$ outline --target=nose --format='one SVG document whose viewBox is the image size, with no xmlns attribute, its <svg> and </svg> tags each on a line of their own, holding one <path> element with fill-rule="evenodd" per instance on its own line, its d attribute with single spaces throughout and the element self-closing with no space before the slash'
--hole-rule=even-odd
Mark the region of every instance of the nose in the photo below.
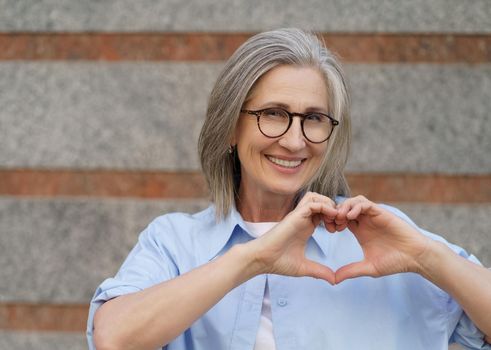
<svg viewBox="0 0 491 350">
<path fill-rule="evenodd" d="M 306 146 L 306 141 L 303 134 L 301 126 L 301 119 L 294 117 L 291 125 L 287 132 L 282 136 L 278 141 L 281 146 L 288 149 L 289 151 L 294 152 L 298 151 L 302 149 Z"/>
</svg>

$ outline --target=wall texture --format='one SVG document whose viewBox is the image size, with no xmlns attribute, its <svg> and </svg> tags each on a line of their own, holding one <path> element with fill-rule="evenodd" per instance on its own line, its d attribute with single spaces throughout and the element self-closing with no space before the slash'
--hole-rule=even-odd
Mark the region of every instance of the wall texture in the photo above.
<svg viewBox="0 0 491 350">
<path fill-rule="evenodd" d="M 479 257 L 486 266 L 491 266 L 491 101 L 491 2 L 484 0 L 464 2 L 458 0 L 406 1 L 357 0 L 255 1 L 191 0 L 96 1 L 0 0 L 0 267 L 0 349 L 81 349 L 86 348 L 83 334 L 89 301 L 96 286 L 107 276 L 113 275 L 145 226 L 155 216 L 171 211 L 195 211 L 207 205 L 207 193 L 199 168 L 195 144 L 205 112 L 207 95 L 224 60 L 249 36 L 262 30 L 295 25 L 322 33 L 329 47 L 342 57 L 353 94 L 354 145 L 347 171 L 354 192 L 400 207 L 425 229 L 441 234 Z"/>
</svg>

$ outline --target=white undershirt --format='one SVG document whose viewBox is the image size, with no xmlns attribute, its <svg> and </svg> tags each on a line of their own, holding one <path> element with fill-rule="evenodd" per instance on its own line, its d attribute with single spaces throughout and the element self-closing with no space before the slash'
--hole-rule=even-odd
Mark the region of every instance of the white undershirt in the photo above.
<svg viewBox="0 0 491 350">
<path fill-rule="evenodd" d="M 266 281 L 265 291 L 262 305 L 260 321 L 259 327 L 255 343 L 254 350 L 275 350 L 276 348 L 273 330 L 272 319 L 271 302 L 270 300 L 268 283 Z M 259 237 L 268 231 L 278 223 L 274 222 L 260 222 L 262 223 L 245 222 L 248 232 L 255 237 Z"/>
</svg>

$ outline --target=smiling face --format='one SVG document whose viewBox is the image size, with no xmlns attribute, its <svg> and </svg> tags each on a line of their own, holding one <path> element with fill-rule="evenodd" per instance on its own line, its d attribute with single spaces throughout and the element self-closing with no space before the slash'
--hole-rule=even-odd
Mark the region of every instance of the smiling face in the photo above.
<svg viewBox="0 0 491 350">
<path fill-rule="evenodd" d="M 261 133 L 258 127 L 256 116 L 242 113 L 238 122 L 233 142 L 236 143 L 241 166 L 240 198 L 266 198 L 271 195 L 275 197 L 282 196 L 286 200 L 291 200 L 314 175 L 320 166 L 327 147 L 327 142 L 316 144 L 307 141 L 301 132 L 301 118 L 294 117 L 290 128 L 283 136 L 276 138 L 268 138 Z M 260 78 L 249 95 L 243 107 L 249 110 L 259 110 L 271 107 L 280 107 L 290 112 L 305 113 L 314 111 L 328 114 L 328 94 L 325 82 L 320 72 L 313 68 L 287 65 L 281 65 L 271 70 Z"/>
</svg>

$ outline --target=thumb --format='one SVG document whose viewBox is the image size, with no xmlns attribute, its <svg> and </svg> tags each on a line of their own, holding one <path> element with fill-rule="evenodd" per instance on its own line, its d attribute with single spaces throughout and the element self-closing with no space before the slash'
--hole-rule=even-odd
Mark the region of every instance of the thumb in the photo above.
<svg viewBox="0 0 491 350">
<path fill-rule="evenodd" d="M 322 279 L 333 285 L 335 284 L 335 275 L 333 271 L 328 267 L 319 263 L 310 260 L 306 260 L 305 265 L 304 265 L 306 270 L 304 275 L 319 279 Z"/>
<path fill-rule="evenodd" d="M 360 261 L 358 262 L 350 263 L 338 269 L 335 273 L 335 283 L 337 284 L 342 282 L 347 279 L 363 276 L 375 276 L 375 272 L 373 267 L 368 262 L 364 261 Z"/>
</svg>

